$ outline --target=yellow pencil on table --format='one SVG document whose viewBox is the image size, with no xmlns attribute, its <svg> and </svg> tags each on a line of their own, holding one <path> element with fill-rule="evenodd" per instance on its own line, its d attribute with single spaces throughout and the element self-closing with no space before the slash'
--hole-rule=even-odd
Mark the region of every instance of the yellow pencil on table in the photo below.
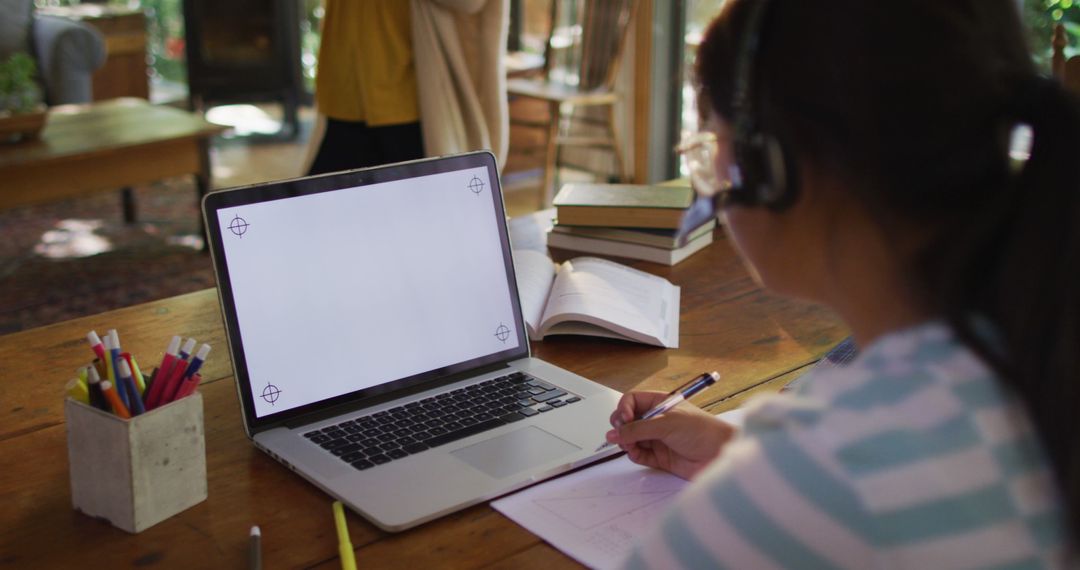
<svg viewBox="0 0 1080 570">
<path fill-rule="evenodd" d="M 339 553 L 343 570 L 356 570 L 356 564 L 353 549 L 349 535 L 342 503 L 336 500 L 332 505 L 339 542 Z"/>
</svg>

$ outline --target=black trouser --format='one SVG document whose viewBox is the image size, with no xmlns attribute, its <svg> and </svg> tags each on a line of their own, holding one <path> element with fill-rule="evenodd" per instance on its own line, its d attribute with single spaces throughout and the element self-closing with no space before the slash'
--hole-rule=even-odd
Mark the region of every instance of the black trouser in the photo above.
<svg viewBox="0 0 1080 570">
<path fill-rule="evenodd" d="M 365 122 L 344 121 L 328 118 L 324 136 L 310 170 L 309 175 L 373 166 L 422 158 L 424 154 L 422 135 L 419 122 L 370 128 Z"/>
</svg>

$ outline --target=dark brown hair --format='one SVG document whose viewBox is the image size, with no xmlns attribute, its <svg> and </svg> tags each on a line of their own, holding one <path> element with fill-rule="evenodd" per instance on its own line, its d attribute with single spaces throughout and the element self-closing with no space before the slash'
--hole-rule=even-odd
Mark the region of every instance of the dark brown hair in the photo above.
<svg viewBox="0 0 1080 570">
<path fill-rule="evenodd" d="M 1071 544 L 1080 544 L 1080 333 L 1080 158 L 1080 115 L 1076 102 L 1058 85 L 1037 75 L 1023 38 L 1014 0 L 906 0 L 898 3 L 861 0 L 771 0 L 761 28 L 761 44 L 755 56 L 752 88 L 758 124 L 788 142 L 796 160 L 809 161 L 846 181 L 852 195 L 876 215 L 887 232 L 898 223 L 927 228 L 933 235 L 910 265 L 911 284 L 930 309 L 948 321 L 961 339 L 987 361 L 1027 408 L 1055 472 L 1069 518 Z M 703 114 L 714 112 L 732 121 L 733 76 L 751 1 L 728 0 L 699 47 L 695 75 Z M 1018 173 L 1010 166 L 1008 136 L 1021 121 L 1035 130 L 1031 157 Z M 977 323 L 988 320 L 996 334 L 988 336 Z"/>
</svg>

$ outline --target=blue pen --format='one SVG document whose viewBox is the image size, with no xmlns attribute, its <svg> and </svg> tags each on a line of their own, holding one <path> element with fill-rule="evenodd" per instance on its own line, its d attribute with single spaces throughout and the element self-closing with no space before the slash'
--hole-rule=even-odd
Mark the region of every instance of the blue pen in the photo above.
<svg viewBox="0 0 1080 570">
<path fill-rule="evenodd" d="M 704 373 L 672 391 L 668 395 L 665 399 L 639 417 L 636 421 L 647 420 L 667 412 L 679 404 L 718 381 L 720 376 L 717 371 Z M 595 451 L 599 451 L 614 444 L 605 441 Z"/>
<path fill-rule="evenodd" d="M 199 371 L 205 360 L 211 348 L 209 344 L 203 344 L 188 366 L 183 375 L 185 379 L 192 376 Z"/>
<path fill-rule="evenodd" d="M 120 358 L 117 373 L 119 386 L 117 392 L 121 393 L 128 392 L 129 400 L 131 403 L 129 410 L 132 416 L 139 415 L 145 412 L 145 408 L 139 395 L 133 379 L 131 370 L 126 360 Z"/>
<path fill-rule="evenodd" d="M 119 378 L 118 360 L 123 360 L 119 358 L 119 349 L 117 344 L 115 344 L 118 338 L 114 338 L 115 330 L 110 330 L 104 339 L 104 346 L 108 356 L 108 361 L 112 372 L 115 390 L 124 406 L 130 410 L 131 406 L 126 388 Z"/>
<path fill-rule="evenodd" d="M 180 350 L 178 357 L 179 360 L 187 360 L 191 354 L 196 344 L 196 340 L 192 338 L 188 338 Z"/>
<path fill-rule="evenodd" d="M 121 356 L 122 352 L 117 330 L 115 329 L 108 329 L 107 336 L 111 338 L 111 344 L 110 357 L 112 358 L 113 368 L 117 376 L 117 390 L 122 396 L 122 400 L 134 416 L 136 412 L 135 405 L 130 401 L 140 399 L 137 390 L 128 390 L 127 382 L 121 382 L 119 376 L 119 363 L 126 360 Z M 131 381 L 133 387 L 133 379 Z M 129 372 L 129 378 L 131 373 Z"/>
</svg>

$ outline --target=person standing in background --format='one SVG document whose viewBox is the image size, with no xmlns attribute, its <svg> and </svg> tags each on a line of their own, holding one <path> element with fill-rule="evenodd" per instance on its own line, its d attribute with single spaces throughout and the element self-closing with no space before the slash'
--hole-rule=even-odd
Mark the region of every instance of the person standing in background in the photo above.
<svg viewBox="0 0 1080 570">
<path fill-rule="evenodd" d="M 319 130 L 324 130 L 308 174 L 318 174 L 421 158 L 423 153 L 417 90 L 417 80 L 412 47 L 409 3 L 397 1 L 326 0 L 315 92 L 322 129 L 317 128 L 312 138 L 318 141 Z"/>
<path fill-rule="evenodd" d="M 327 0 L 316 81 L 319 123 L 311 138 L 316 151 L 307 174 L 317 174 L 480 149 L 491 149 L 501 163 L 506 154 L 508 123 L 505 77 L 505 49 L 508 27 L 506 0 Z"/>
<path fill-rule="evenodd" d="M 420 112 L 425 149 L 428 157 L 489 148 L 494 154 L 500 167 L 505 163 L 508 147 L 509 118 L 506 81 L 506 50 L 509 26 L 509 0 L 411 0 L 413 40 L 418 78 Z"/>
</svg>

